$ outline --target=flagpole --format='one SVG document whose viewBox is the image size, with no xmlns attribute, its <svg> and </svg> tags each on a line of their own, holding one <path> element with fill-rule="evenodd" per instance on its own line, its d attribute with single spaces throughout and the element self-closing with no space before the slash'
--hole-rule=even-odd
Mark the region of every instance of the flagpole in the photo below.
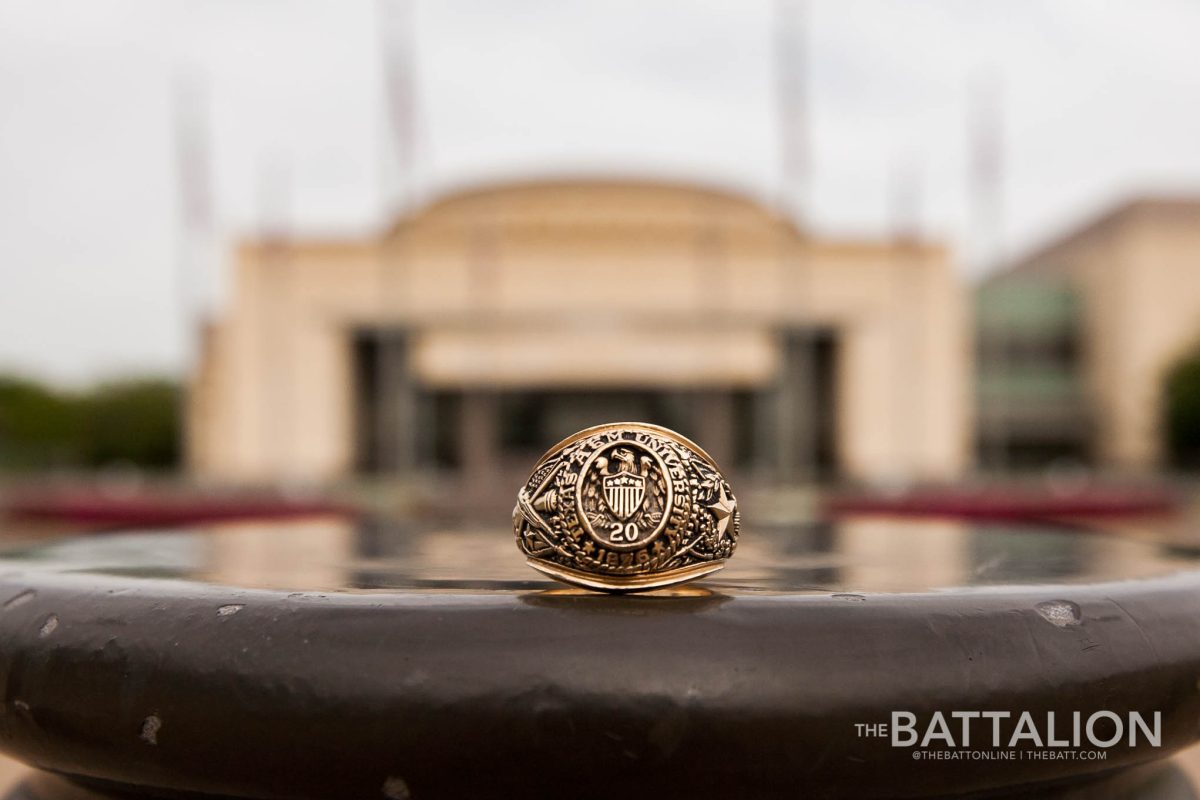
<svg viewBox="0 0 1200 800">
<path fill-rule="evenodd" d="M 177 242 L 174 275 L 175 300 L 179 321 L 181 349 L 181 377 L 177 401 L 178 428 L 177 433 L 178 464 L 181 471 L 187 471 L 198 457 L 192 437 L 196 421 L 191 418 L 191 406 L 199 356 L 196 338 L 202 323 L 197 284 L 205 267 L 214 227 L 208 117 L 208 87 L 203 75 L 196 70 L 180 68 L 176 74 L 171 88 L 172 123 L 178 204 Z"/>
</svg>

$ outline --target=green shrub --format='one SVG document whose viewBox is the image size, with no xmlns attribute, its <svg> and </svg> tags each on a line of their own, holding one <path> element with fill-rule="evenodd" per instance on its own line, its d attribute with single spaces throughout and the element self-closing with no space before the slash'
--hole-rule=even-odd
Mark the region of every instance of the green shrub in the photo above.
<svg viewBox="0 0 1200 800">
<path fill-rule="evenodd" d="M 1200 467 L 1200 349 L 1178 362 L 1168 373 L 1165 384 L 1164 427 L 1167 449 L 1173 465 L 1183 467 Z"/>
<path fill-rule="evenodd" d="M 179 458 L 180 396 L 178 387 L 169 381 L 149 379 L 117 382 L 100 385 L 81 398 L 82 435 L 81 442 L 82 459 L 85 466 L 97 467 L 116 462 L 127 462 L 143 467 L 159 469 L 176 466 Z"/>
<path fill-rule="evenodd" d="M 56 389 L 25 378 L 0 375 L 0 469 L 25 470 L 56 468 L 94 468 L 124 461 L 148 469 L 172 468 L 179 463 L 180 397 L 178 385 L 160 379 L 133 379 L 106 383 L 80 393 Z"/>
<path fill-rule="evenodd" d="M 0 376 L 0 467 L 21 469 L 72 466 L 78 464 L 81 423 L 78 404 L 71 398 L 31 380 L 18 377 Z"/>
</svg>

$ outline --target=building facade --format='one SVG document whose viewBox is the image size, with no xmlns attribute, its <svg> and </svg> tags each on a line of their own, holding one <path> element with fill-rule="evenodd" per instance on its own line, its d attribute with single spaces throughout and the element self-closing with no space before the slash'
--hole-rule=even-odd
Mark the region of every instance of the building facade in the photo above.
<svg viewBox="0 0 1200 800">
<path fill-rule="evenodd" d="M 227 307 L 207 329 L 190 393 L 189 458 L 197 473 L 229 480 L 333 480 L 357 474 L 453 470 L 481 480 L 521 468 L 559 438 L 587 425 L 624 418 L 664 423 L 697 439 L 724 465 L 786 479 L 818 474 L 856 479 L 955 477 L 966 466 L 971 448 L 970 340 L 964 289 L 944 249 L 927 243 L 813 239 L 747 196 L 704 187 L 634 180 L 558 180 L 494 186 L 448 195 L 409 215 L 380 237 L 358 241 L 255 241 L 239 247 Z"/>
<path fill-rule="evenodd" d="M 1164 440 L 1160 427 L 1166 369 L 1200 341 L 1200 200 L 1159 198 L 1128 202 L 1043 248 L 982 285 L 978 294 L 980 392 L 979 425 L 982 455 L 1007 450 L 1010 457 L 1026 452 L 1077 452 L 1100 466 L 1139 471 L 1163 466 Z"/>
</svg>

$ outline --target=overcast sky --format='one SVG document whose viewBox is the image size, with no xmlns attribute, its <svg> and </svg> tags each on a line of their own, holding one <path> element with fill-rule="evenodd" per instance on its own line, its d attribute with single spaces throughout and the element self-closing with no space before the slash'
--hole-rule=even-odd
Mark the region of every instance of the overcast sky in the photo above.
<svg viewBox="0 0 1200 800">
<path fill-rule="evenodd" d="M 173 279 L 180 234 L 171 108 L 180 74 L 202 76 L 207 86 L 218 228 L 226 241 L 277 213 L 301 233 L 354 233 L 378 225 L 387 133 L 374 0 L 0 0 L 0 366 L 74 383 L 131 371 L 177 371 L 185 349 Z M 998 76 L 1004 111 L 1003 248 L 1016 254 L 1133 193 L 1200 191 L 1200 5 L 1188 0 L 1151 0 L 1128 3 L 929 0 L 813 0 L 810 5 L 811 52 L 812 218 L 818 230 L 882 235 L 890 229 L 893 176 L 902 170 L 918 176 L 921 229 L 963 247 L 970 231 L 967 209 L 967 90 L 982 75 Z M 441 187 L 522 174 L 607 173 L 663 175 L 733 186 L 769 199 L 776 194 L 777 152 L 769 0 L 418 0 L 415 10 L 420 192 L 429 198 Z M 290 202 L 263 201 L 263 177 L 287 174 Z"/>
</svg>

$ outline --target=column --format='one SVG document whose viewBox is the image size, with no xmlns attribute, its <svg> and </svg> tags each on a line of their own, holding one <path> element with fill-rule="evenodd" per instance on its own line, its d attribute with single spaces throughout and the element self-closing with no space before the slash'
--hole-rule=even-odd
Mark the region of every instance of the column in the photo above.
<svg viewBox="0 0 1200 800">
<path fill-rule="evenodd" d="M 407 340 L 403 333 L 390 332 L 381 334 L 377 342 L 377 396 L 375 405 L 377 446 L 377 466 L 380 472 L 402 474 L 411 473 L 416 463 L 416 424 L 417 402 L 415 381 L 409 370 Z"/>
<path fill-rule="evenodd" d="M 460 459 L 463 476 L 468 485 L 481 489 L 485 488 L 499 473 L 498 454 L 499 433 L 498 427 L 498 405 L 496 395 L 489 391 L 469 390 L 463 393 L 461 411 L 462 417 L 460 431 Z"/>
<path fill-rule="evenodd" d="M 778 380 L 773 411 L 776 441 L 775 462 L 777 477 L 782 480 L 813 480 L 817 471 L 816 431 L 817 419 L 816 352 L 816 337 L 807 331 L 792 331 L 782 337 L 781 373 Z"/>
<path fill-rule="evenodd" d="M 733 466 L 734 456 L 734 420 L 733 399 L 731 393 L 725 390 L 708 390 L 700 393 L 696 407 L 698 418 L 694 427 L 699 438 L 697 443 L 716 460 L 723 469 L 729 469 Z"/>
</svg>

